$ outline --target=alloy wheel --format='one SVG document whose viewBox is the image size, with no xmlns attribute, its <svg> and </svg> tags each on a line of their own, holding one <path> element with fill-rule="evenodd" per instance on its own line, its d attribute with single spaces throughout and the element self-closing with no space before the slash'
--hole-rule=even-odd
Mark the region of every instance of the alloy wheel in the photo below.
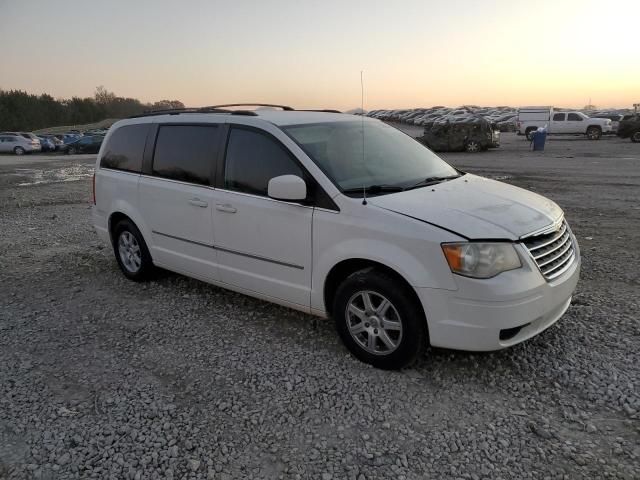
<svg viewBox="0 0 640 480">
<path fill-rule="evenodd" d="M 466 147 L 466 151 L 472 153 L 478 152 L 480 148 L 478 143 L 475 141 L 471 141 L 467 143 Z"/>
<path fill-rule="evenodd" d="M 123 266 L 131 273 L 135 273 L 140 270 L 142 262 L 142 255 L 140 247 L 136 238 L 131 232 L 125 230 L 121 232 L 118 242 L 118 252 Z"/>
<path fill-rule="evenodd" d="M 392 303 L 385 296 L 373 291 L 359 291 L 350 298 L 345 314 L 348 329 L 352 337 L 361 348 L 374 355 L 388 355 L 395 351 L 401 343 L 403 331 L 400 315 Z"/>
</svg>

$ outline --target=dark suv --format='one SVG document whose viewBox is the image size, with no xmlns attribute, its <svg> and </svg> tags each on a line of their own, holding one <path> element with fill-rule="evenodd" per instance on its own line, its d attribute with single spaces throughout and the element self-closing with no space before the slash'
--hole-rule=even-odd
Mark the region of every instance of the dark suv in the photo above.
<svg viewBox="0 0 640 480">
<path fill-rule="evenodd" d="M 621 121 L 618 128 L 617 135 L 622 138 L 630 138 L 632 142 L 639 143 L 640 141 L 640 114 L 633 114 L 631 115 L 625 115 Z"/>
<path fill-rule="evenodd" d="M 437 152 L 458 151 L 464 151 L 474 153 L 499 146 L 499 138 L 500 132 L 496 130 L 492 124 L 486 120 L 474 118 L 475 119 L 454 123 L 434 123 L 426 126 L 423 137 L 416 139 L 432 150 Z"/>
</svg>

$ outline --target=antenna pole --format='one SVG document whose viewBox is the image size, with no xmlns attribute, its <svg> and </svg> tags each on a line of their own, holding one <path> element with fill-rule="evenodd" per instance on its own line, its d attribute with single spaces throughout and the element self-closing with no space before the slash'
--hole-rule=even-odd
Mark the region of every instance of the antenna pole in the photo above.
<svg viewBox="0 0 640 480">
<path fill-rule="evenodd" d="M 363 73 L 362 69 L 360 73 L 361 81 L 361 125 L 362 147 L 362 160 L 364 165 L 365 159 L 365 148 L 364 125 L 364 94 Z M 366 193 L 366 188 L 363 184 L 363 199 L 362 204 L 367 206 Z"/>
</svg>

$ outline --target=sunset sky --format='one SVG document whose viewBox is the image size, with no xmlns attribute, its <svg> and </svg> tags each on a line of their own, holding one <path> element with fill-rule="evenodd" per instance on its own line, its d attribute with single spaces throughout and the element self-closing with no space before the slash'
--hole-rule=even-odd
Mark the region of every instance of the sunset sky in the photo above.
<svg viewBox="0 0 640 480">
<path fill-rule="evenodd" d="M 0 0 L 0 44 L 4 45 L 0 71 L 0 88 L 52 94 L 56 97 L 91 96 L 99 84 L 121 96 L 137 97 L 144 101 L 177 99 L 191 106 L 248 101 L 290 104 L 295 107 L 353 108 L 360 105 L 360 70 L 365 70 L 365 109 L 471 104 L 515 106 L 533 104 L 582 107 L 590 100 L 599 107 L 628 107 L 640 101 L 640 0 L 595 1 L 587 0 L 524 1 L 518 0 L 385 0 L 270 0 L 182 1 Z"/>
</svg>

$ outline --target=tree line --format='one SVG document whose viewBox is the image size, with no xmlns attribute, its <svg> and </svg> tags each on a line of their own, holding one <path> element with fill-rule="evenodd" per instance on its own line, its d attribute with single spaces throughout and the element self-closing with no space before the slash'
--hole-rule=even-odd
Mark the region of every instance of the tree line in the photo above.
<svg viewBox="0 0 640 480">
<path fill-rule="evenodd" d="M 54 99 L 51 95 L 45 94 L 37 95 L 18 90 L 0 90 L 0 131 L 29 131 L 58 126 L 77 125 L 97 122 L 107 118 L 123 118 L 150 110 L 177 108 L 184 108 L 183 102 L 175 100 L 163 100 L 152 103 L 144 103 L 137 99 L 120 97 L 100 86 L 96 88 L 94 97 L 63 99 Z"/>
</svg>

